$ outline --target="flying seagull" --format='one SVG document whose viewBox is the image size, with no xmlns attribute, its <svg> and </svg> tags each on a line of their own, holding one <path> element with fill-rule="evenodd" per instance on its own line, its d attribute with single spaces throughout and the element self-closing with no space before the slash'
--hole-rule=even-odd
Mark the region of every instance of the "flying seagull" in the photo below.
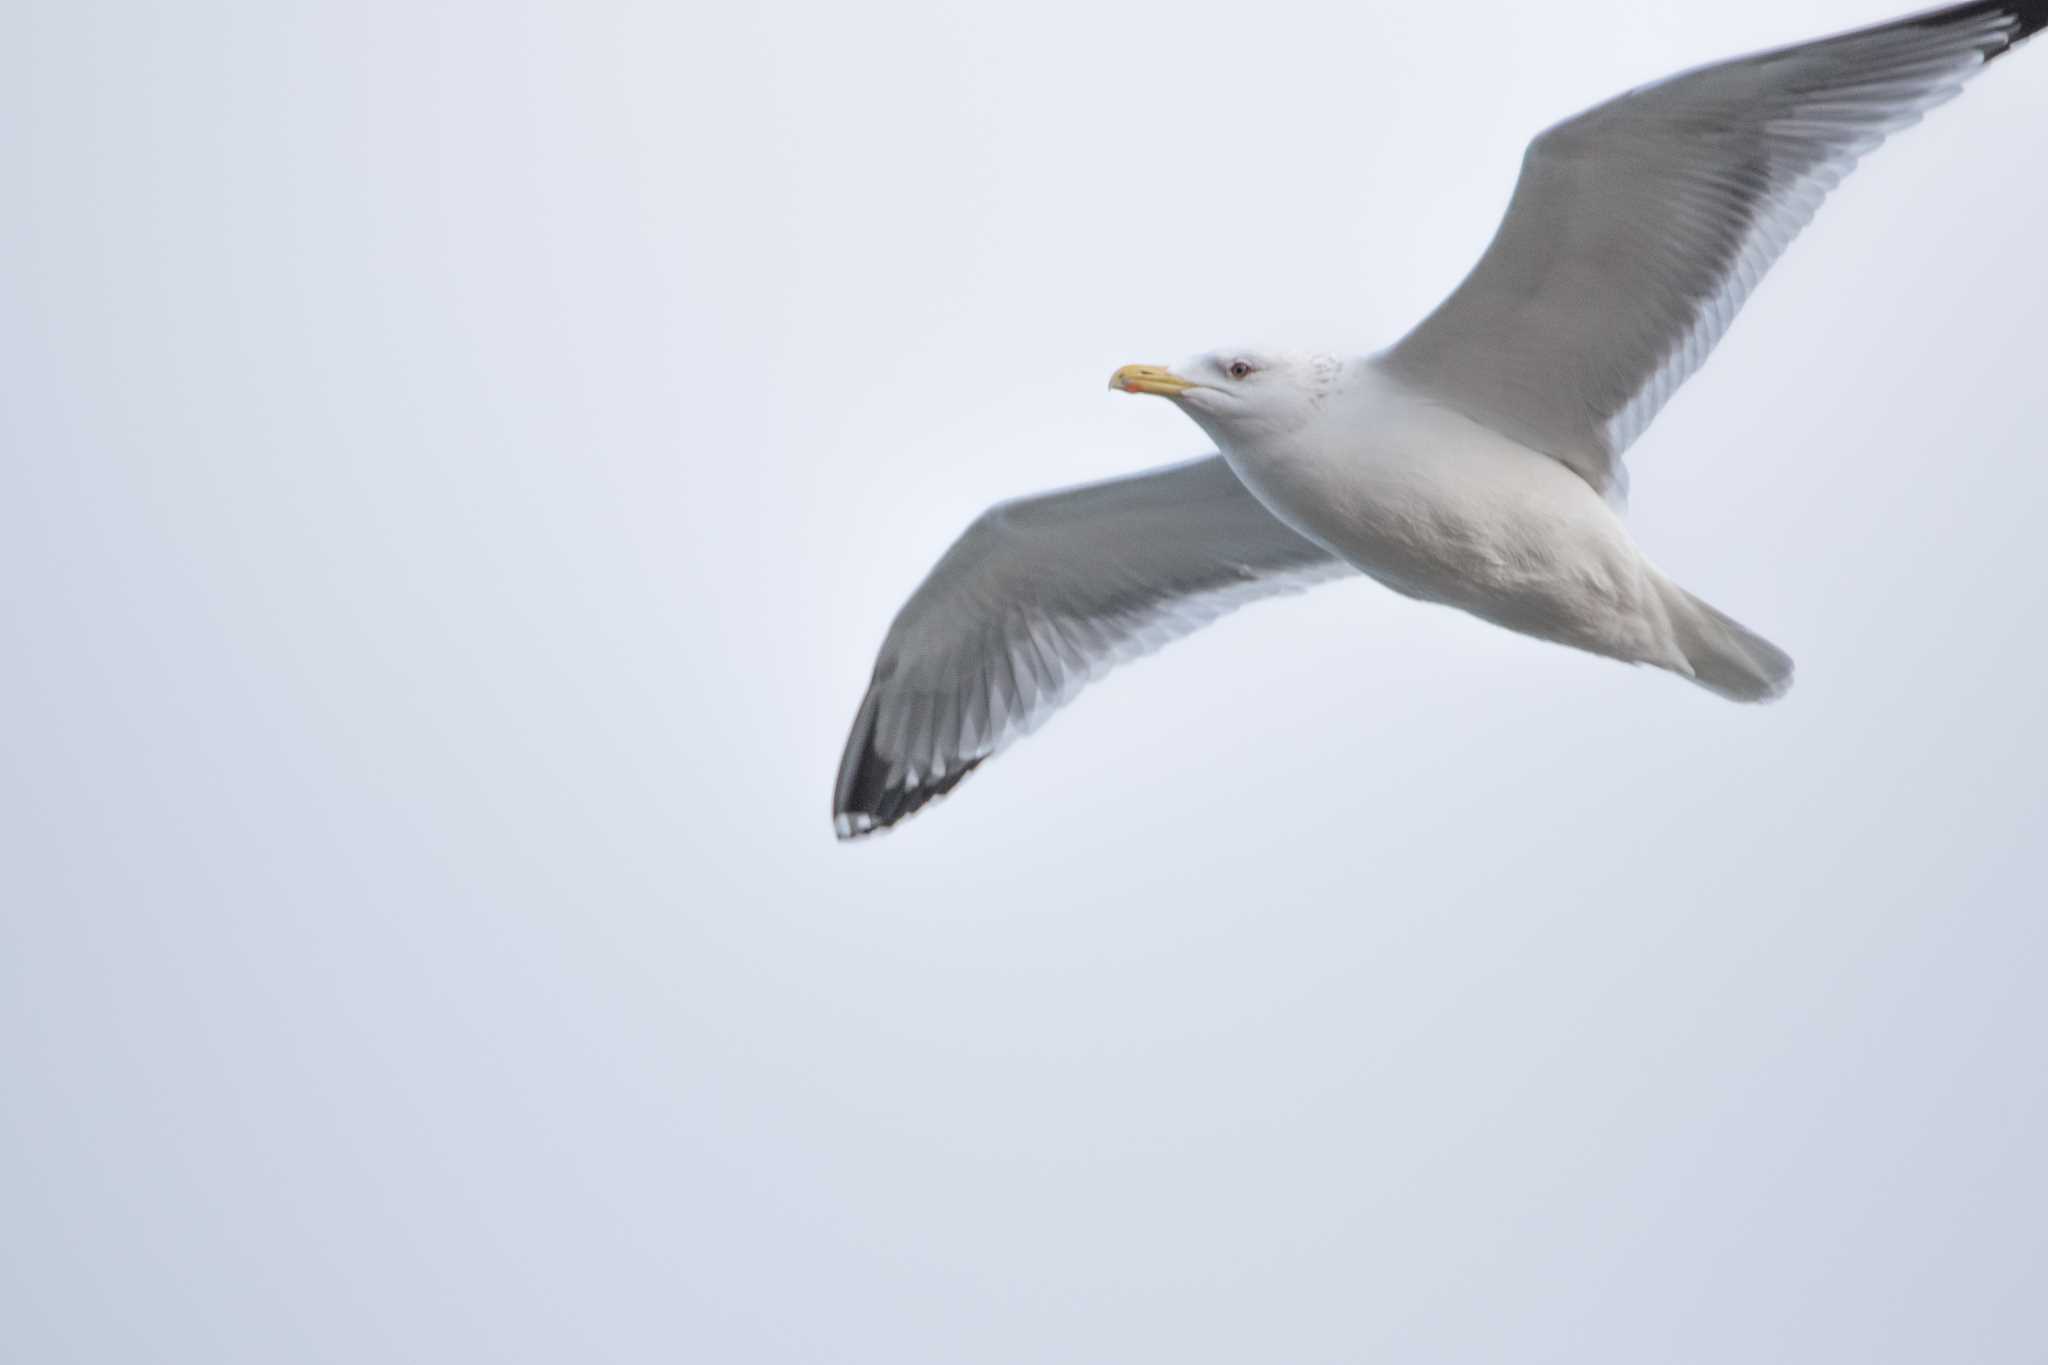
<svg viewBox="0 0 2048 1365">
<path fill-rule="evenodd" d="M 1170 399 L 1205 431 L 1219 453 L 1130 477 L 1002 503 L 983 513 L 949 549 L 894 619 L 853 724 L 833 794 L 835 832 L 846 839 L 891 826 L 950 789 L 1110 667 L 1182 636 L 1242 603 L 1360 572 L 1407 596 L 1457 607 L 1508 629 L 1626 662 L 1662 667 L 1735 702 L 1768 702 L 1790 687 L 1793 663 L 1783 651 L 1665 578 L 1639 551 L 1623 525 L 1624 453 L 1717 343 L 1760 278 L 1858 159 L 2048 23 L 2048 0 L 1963 3 L 1835 37 L 1708 65 L 1632 91 L 1558 124 L 1531 142 L 1501 226 L 1472 272 L 1430 316 L 1390 349 L 1365 358 L 1226 348 L 1172 367 L 1125 365 L 1110 387 Z"/>
</svg>

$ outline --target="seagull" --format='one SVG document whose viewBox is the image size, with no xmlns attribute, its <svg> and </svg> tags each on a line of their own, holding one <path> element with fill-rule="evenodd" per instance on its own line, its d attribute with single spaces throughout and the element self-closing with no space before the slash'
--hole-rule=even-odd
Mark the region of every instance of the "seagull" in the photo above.
<svg viewBox="0 0 2048 1365">
<path fill-rule="evenodd" d="M 974 520 L 894 618 L 855 717 L 833 793 L 834 831 L 845 840 L 891 827 L 946 792 L 1111 667 L 1179 638 L 1242 604 L 1359 572 L 1406 596 L 1453 607 L 1513 631 L 1628 663 L 1659 667 L 1735 702 L 1770 702 L 1791 686 L 1793 663 L 1784 651 L 1664 577 L 1626 531 L 1624 455 L 1682 383 L 1702 365 L 1762 276 L 1859 159 L 2048 23 L 2048 0 L 1992 0 L 1948 6 L 1873 27 L 1700 67 L 1626 93 L 1547 129 L 1530 143 L 1502 223 L 1474 269 L 1431 315 L 1390 348 L 1364 358 L 1237 347 L 1205 353 L 1176 366 L 1125 365 L 1110 387 L 1169 399 L 1205 432 L 1216 453 L 1145 473 L 997 504 Z"/>
</svg>

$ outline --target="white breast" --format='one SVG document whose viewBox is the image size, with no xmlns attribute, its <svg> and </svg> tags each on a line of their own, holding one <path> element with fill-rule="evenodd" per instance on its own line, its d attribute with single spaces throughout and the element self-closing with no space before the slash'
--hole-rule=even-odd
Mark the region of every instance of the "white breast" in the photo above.
<svg viewBox="0 0 2048 1365">
<path fill-rule="evenodd" d="M 1464 609 L 1510 628 L 1606 651 L 1640 648 L 1640 620 L 1654 598 L 1653 571 L 1643 562 L 1618 517 L 1590 486 L 1563 465 L 1416 393 L 1368 362 L 1328 402 L 1321 417 L 1288 438 L 1224 453 L 1241 479 L 1278 518 L 1400 593 Z"/>
</svg>

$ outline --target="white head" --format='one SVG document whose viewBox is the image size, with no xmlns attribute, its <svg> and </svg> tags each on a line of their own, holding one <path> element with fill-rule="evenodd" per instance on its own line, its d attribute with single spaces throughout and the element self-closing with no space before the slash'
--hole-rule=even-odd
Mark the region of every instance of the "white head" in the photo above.
<svg viewBox="0 0 2048 1365">
<path fill-rule="evenodd" d="M 1243 448 L 1288 435 L 1312 421 L 1324 408 L 1342 373 L 1342 362 L 1334 356 L 1246 349 L 1216 351 L 1197 356 L 1173 368 L 1127 364 L 1113 375 L 1109 387 L 1133 393 L 1148 393 L 1170 398 L 1221 444 Z"/>
</svg>

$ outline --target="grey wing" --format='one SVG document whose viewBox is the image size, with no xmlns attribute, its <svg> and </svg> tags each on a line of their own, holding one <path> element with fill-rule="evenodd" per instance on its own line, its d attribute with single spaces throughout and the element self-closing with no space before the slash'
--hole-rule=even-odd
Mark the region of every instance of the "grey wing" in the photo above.
<svg viewBox="0 0 2048 1365">
<path fill-rule="evenodd" d="M 835 830 L 845 839 L 890 826 L 954 787 L 968 772 L 1030 730 L 1105 670 L 1191 632 L 1240 604 L 1351 572 L 1346 564 L 1277 521 L 1239 482 L 1220 455 L 1141 474 L 1000 504 L 980 516 L 945 554 L 902 609 L 887 634 L 844 752 L 833 800 Z"/>
<path fill-rule="evenodd" d="M 2048 0 L 1960 4 L 1853 33 L 1703 67 L 1627 94 L 1547 130 L 1530 145 L 1504 221 L 1474 270 L 1432 315 L 1380 359 L 1392 371 L 1473 418 L 1558 459 L 1610 498 L 1625 492 L 1622 455 L 1681 384 L 1704 362 L 1759 279 L 1863 154 L 1960 90 L 1963 82 L 2048 22 Z"/>
</svg>

